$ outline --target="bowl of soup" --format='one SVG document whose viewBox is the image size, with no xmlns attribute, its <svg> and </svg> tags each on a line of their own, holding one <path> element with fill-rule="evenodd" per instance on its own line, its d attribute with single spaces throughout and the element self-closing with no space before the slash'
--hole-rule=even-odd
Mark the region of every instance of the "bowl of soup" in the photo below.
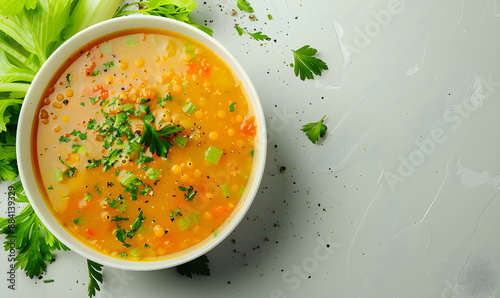
<svg viewBox="0 0 500 298">
<path fill-rule="evenodd" d="M 245 215 L 257 193 L 265 165 L 266 137 L 264 117 L 257 93 L 251 81 L 239 63 L 218 41 L 192 26 L 162 17 L 128 16 L 99 23 L 75 35 L 53 53 L 39 71 L 29 89 L 21 111 L 16 145 L 21 179 L 30 203 L 46 227 L 60 240 L 78 254 L 106 266 L 129 270 L 153 270 L 177 266 L 207 253 L 231 233 Z"/>
</svg>

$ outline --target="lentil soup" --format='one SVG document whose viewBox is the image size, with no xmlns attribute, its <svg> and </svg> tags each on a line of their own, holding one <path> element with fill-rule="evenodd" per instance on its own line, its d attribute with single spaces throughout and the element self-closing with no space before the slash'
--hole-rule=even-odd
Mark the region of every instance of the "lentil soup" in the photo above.
<svg viewBox="0 0 500 298">
<path fill-rule="evenodd" d="M 83 243 L 109 256 L 131 261 L 150 260 L 178 252 L 217 235 L 217 231 L 235 209 L 247 185 L 252 168 L 254 141 L 257 131 L 254 115 L 241 82 L 218 56 L 205 46 L 188 37 L 165 30 L 143 28 L 125 30 L 98 40 L 84 47 L 64 64 L 54 77 L 43 95 L 34 124 L 33 158 L 42 194 L 60 223 Z"/>
</svg>

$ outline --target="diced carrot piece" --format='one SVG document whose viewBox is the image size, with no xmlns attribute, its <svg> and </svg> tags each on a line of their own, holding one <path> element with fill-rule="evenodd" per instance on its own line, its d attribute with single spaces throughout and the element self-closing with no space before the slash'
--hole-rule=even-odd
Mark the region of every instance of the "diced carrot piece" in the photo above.
<svg viewBox="0 0 500 298">
<path fill-rule="evenodd" d="M 243 121 L 241 128 L 242 133 L 246 135 L 254 135 L 256 131 L 255 118 L 255 116 L 249 116 L 251 117 L 246 117 Z"/>
</svg>

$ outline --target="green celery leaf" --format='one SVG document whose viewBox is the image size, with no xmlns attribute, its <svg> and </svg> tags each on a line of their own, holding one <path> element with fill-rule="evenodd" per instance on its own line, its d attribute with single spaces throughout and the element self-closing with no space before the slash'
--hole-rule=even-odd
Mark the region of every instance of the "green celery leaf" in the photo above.
<svg viewBox="0 0 500 298">
<path fill-rule="evenodd" d="M 27 9 L 33 9 L 35 8 L 38 1 L 39 0 L 3 0 L 1 5 L 0 8 L 0 15 L 13 15 L 19 13 L 25 6 L 26 8 Z"/>
<path fill-rule="evenodd" d="M 11 15 L 0 15 L 0 30 L 4 32 L 12 38 L 23 47 L 27 51 L 34 54 L 37 58 L 36 64 L 39 68 L 48 57 L 63 41 L 61 32 L 67 25 L 69 21 L 69 14 L 72 1 L 61 1 L 39 0 L 37 5 L 32 9 L 23 8 L 17 14 Z M 12 2 L 18 0 L 8 0 Z"/>
</svg>

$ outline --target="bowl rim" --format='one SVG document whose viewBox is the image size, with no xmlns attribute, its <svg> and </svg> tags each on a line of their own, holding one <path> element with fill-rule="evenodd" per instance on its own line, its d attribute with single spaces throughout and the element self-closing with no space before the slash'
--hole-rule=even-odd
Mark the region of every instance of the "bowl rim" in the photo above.
<svg viewBox="0 0 500 298">
<path fill-rule="evenodd" d="M 264 115 L 259 97 L 253 84 L 246 72 L 236 59 L 219 41 L 198 29 L 192 26 L 176 20 L 157 16 L 131 15 L 104 21 L 91 26 L 74 35 L 62 44 L 47 60 L 42 66 L 31 83 L 20 111 L 16 142 L 16 152 L 18 161 L 19 175 L 30 204 L 42 222 L 51 233 L 73 251 L 84 257 L 100 264 L 118 269 L 137 271 L 146 271 L 163 269 L 177 266 L 192 260 L 210 251 L 231 234 L 244 217 L 252 204 L 258 191 L 264 172 L 267 147 L 267 135 Z M 85 45 L 106 35 L 133 28 L 148 28 L 168 30 L 190 37 L 202 43 L 213 51 L 228 65 L 244 87 L 256 118 L 258 128 L 254 147 L 255 151 L 251 174 L 244 193 L 237 206 L 228 219 L 221 226 L 216 237 L 209 237 L 195 246 L 177 253 L 173 257 L 154 261 L 133 261 L 117 259 L 99 252 L 77 239 L 61 225 L 55 217 L 40 192 L 38 183 L 33 170 L 32 159 L 32 133 L 36 110 L 41 99 L 40 92 L 43 92 L 55 73 L 65 61 Z"/>
</svg>

